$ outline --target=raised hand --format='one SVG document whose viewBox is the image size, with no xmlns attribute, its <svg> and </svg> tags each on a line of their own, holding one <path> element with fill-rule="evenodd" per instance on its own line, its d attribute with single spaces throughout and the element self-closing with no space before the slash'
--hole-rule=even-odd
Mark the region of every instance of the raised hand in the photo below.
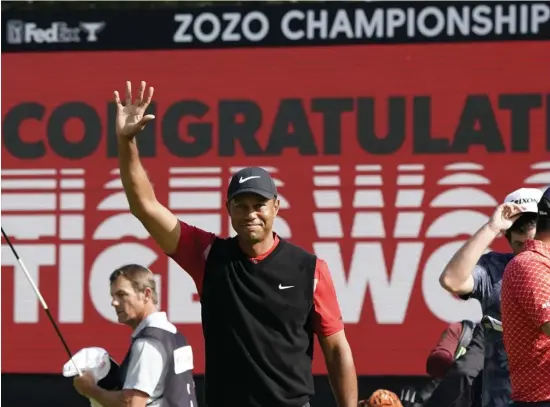
<svg viewBox="0 0 550 407">
<path fill-rule="evenodd" d="M 518 205 L 513 203 L 505 203 L 498 206 L 489 221 L 489 227 L 496 231 L 503 233 L 509 229 L 517 218 L 522 212 L 522 208 Z"/>
<path fill-rule="evenodd" d="M 146 81 L 141 81 L 138 96 L 132 104 L 132 92 L 131 81 L 126 81 L 126 97 L 124 106 L 121 102 L 118 91 L 114 91 L 114 98 L 117 106 L 116 129 L 117 137 L 130 139 L 136 136 L 144 128 L 146 124 L 154 119 L 155 115 L 144 115 L 144 114 L 152 99 L 154 90 L 153 87 L 149 87 L 146 99 L 144 96 L 146 85 Z"/>
</svg>

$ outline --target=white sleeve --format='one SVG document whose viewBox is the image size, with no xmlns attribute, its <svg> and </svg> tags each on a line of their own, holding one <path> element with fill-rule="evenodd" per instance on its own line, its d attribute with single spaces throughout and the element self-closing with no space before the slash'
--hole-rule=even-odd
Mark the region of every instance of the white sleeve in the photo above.
<svg viewBox="0 0 550 407">
<path fill-rule="evenodd" d="M 145 393 L 151 397 L 160 380 L 164 380 L 165 372 L 166 357 L 165 352 L 159 342 L 153 339 L 143 338 L 137 340 L 132 344 L 131 356 L 123 388 L 137 390 Z"/>
</svg>

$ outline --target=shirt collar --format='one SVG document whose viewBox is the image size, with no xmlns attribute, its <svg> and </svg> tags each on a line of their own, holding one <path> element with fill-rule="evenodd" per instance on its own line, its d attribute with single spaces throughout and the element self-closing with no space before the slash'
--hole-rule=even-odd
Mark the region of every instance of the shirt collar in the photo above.
<svg viewBox="0 0 550 407">
<path fill-rule="evenodd" d="M 161 323 L 167 321 L 167 316 L 165 312 L 160 312 L 158 311 L 151 314 L 141 321 L 136 328 L 132 334 L 132 338 L 134 338 L 138 335 L 140 331 L 149 326 L 153 324 Z"/>
<path fill-rule="evenodd" d="M 533 239 L 530 239 L 525 242 L 524 249 L 530 251 L 535 252 L 544 257 L 545 257 L 550 260 L 550 247 L 544 243 L 542 241 Z"/>
</svg>

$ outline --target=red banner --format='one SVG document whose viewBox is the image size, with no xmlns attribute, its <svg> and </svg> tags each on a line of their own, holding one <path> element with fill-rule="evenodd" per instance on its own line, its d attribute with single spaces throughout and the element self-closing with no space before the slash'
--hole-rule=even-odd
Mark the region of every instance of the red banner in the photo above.
<svg viewBox="0 0 550 407">
<path fill-rule="evenodd" d="M 116 266 L 132 262 L 148 265 L 159 276 L 161 306 L 194 346 L 197 374 L 203 372 L 203 348 L 199 304 L 191 278 L 163 255 L 130 213 L 118 178 L 111 97 L 114 90 L 124 91 L 124 80 L 147 80 L 155 89 L 155 121 L 140 138 L 140 147 L 158 198 L 184 220 L 227 237 L 231 230 L 223 205 L 224 193 L 232 171 L 244 165 L 261 165 L 271 170 L 278 182 L 283 206 L 275 230 L 325 259 L 331 269 L 359 374 L 423 374 L 426 356 L 448 322 L 480 315 L 476 302 L 460 302 L 440 289 L 437 276 L 467 235 L 475 231 L 510 190 L 523 186 L 546 187 L 550 182 L 550 75 L 550 44 L 546 42 L 505 42 L 492 44 L 363 46 L 198 51 L 10 54 L 3 56 L 2 226 L 10 234 L 73 350 L 89 346 L 105 347 L 120 361 L 128 345 L 129 329 L 118 324 L 110 303 L 108 276 Z M 66 358 L 64 351 L 22 272 L 14 269 L 15 259 L 3 243 L 2 248 L 2 304 L 3 372 L 60 372 Z M 316 352 L 315 373 L 325 373 L 321 352 Z M 506 242 L 501 238 L 493 248 L 507 250 Z"/>
</svg>

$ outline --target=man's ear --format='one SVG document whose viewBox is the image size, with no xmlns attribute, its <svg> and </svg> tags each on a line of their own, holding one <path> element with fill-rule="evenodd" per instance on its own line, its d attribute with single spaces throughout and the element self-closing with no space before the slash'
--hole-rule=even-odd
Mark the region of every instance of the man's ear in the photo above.
<svg viewBox="0 0 550 407">
<path fill-rule="evenodd" d="M 151 288 L 150 287 L 146 287 L 143 292 L 146 299 L 152 302 L 153 298 L 153 293 Z"/>
<path fill-rule="evenodd" d="M 280 204 L 280 200 L 278 198 L 274 198 L 274 200 L 273 202 L 275 215 L 277 215 L 279 210 Z"/>
</svg>

